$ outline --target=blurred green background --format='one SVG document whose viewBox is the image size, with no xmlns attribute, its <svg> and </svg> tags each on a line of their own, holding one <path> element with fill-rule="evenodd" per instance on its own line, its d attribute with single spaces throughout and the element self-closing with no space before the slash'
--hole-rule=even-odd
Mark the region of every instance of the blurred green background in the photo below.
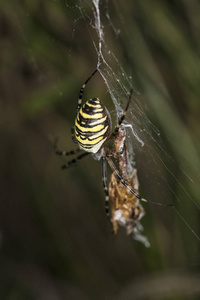
<svg viewBox="0 0 200 300">
<path fill-rule="evenodd" d="M 100 1 L 100 10 L 105 33 L 104 53 L 114 69 L 115 65 L 106 51 L 110 49 L 118 58 L 123 69 L 132 76 L 132 84 L 136 91 L 134 109 L 139 104 L 143 113 L 136 118 L 144 129 L 144 147 L 133 141 L 142 195 L 149 200 L 174 204 L 188 226 L 171 209 L 145 204 L 146 215 L 141 222 L 144 227 L 144 232 L 151 244 L 150 249 L 134 240 L 122 228 L 117 236 L 113 236 L 104 212 L 104 196 L 101 180 L 101 163 L 88 157 L 67 171 L 61 171 L 60 167 L 66 160 L 56 156 L 53 150 L 53 141 L 56 136 L 62 148 L 68 150 L 74 149 L 70 131 L 74 121 L 79 90 L 81 86 L 97 65 L 97 55 L 93 42 L 98 43 L 98 37 L 94 28 L 94 7 L 91 1 L 46 1 L 42 0 L 26 1 L 15 0 L 9 1 L 2 0 L 0 6 L 0 122 L 1 144 L 0 166 L 1 188 L 0 215 L 0 299 L 18 300 L 41 299 L 46 300 L 73 299 L 200 299 L 200 242 L 193 232 L 200 236 L 200 191 L 199 187 L 200 177 L 200 100 L 200 5 L 198 0 L 168 0 Z M 87 87 L 84 98 L 100 96 L 115 120 L 116 114 L 103 80 L 98 74 Z M 158 128 L 161 137 L 157 136 L 152 128 Z M 120 103 L 123 108 L 127 100 L 120 99 Z M 126 117 L 131 120 L 130 114 Z"/>
</svg>

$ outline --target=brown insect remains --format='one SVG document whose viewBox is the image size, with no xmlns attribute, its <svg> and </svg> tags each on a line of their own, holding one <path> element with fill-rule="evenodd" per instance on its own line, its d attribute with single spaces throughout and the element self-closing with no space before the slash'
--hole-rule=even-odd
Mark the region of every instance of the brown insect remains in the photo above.
<svg viewBox="0 0 200 300">
<path fill-rule="evenodd" d="M 138 221 L 143 217 L 145 213 L 144 209 L 140 203 L 139 199 L 128 189 L 116 175 L 114 171 L 111 175 L 109 187 L 110 212 L 111 216 L 111 220 L 113 228 L 113 233 L 117 234 L 119 225 L 125 227 L 127 234 L 132 233 L 137 226 Z M 136 168 L 130 176 L 129 174 L 129 162 L 127 149 L 126 138 L 126 134 L 125 129 L 123 125 L 121 125 L 118 132 L 117 136 L 113 143 L 113 151 L 117 169 L 122 179 L 139 194 L 139 184 L 137 174 Z"/>
</svg>

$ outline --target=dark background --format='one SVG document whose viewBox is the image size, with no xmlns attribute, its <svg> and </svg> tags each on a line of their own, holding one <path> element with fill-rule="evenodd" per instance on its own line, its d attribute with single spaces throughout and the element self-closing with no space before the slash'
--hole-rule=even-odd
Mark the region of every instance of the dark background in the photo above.
<svg viewBox="0 0 200 300">
<path fill-rule="evenodd" d="M 1 136 L 0 161 L 1 196 L 0 201 L 0 299 L 48 299 L 199 299 L 200 293 L 199 257 L 200 243 L 193 231 L 200 237 L 199 185 L 200 177 L 200 120 L 200 4 L 197 0 L 161 1 L 134 0 L 130 1 L 100 1 L 102 20 L 111 51 L 115 53 L 126 72 L 132 75 L 134 88 L 141 93 L 134 96 L 148 116 L 150 132 L 144 135 L 145 146 L 134 145 L 142 195 L 149 200 L 166 203 L 173 203 L 188 225 L 169 208 L 144 204 L 146 215 L 142 220 L 144 232 L 151 244 L 150 249 L 126 235 L 124 229 L 120 230 L 118 236 L 113 236 L 104 212 L 104 195 L 101 182 L 101 164 L 89 157 L 63 173 L 59 167 L 66 161 L 54 155 L 53 140 L 58 137 L 61 147 L 67 150 L 75 148 L 71 138 L 70 129 L 74 122 L 79 89 L 97 65 L 97 56 L 93 43 L 98 41 L 95 29 L 90 25 L 94 23 L 93 6 L 91 1 L 14 1 L 1 1 L 0 8 L 0 132 Z M 103 80 L 98 74 L 87 87 L 84 99 L 97 96 L 103 98 L 115 121 L 116 114 Z M 114 27 L 120 29 L 119 33 L 112 36 L 112 26 L 105 17 L 108 11 Z M 160 137 L 154 141 L 152 125 L 159 129 Z M 148 122 L 138 115 L 138 119 L 147 126 Z M 124 108 L 126 99 L 119 101 Z"/>
</svg>

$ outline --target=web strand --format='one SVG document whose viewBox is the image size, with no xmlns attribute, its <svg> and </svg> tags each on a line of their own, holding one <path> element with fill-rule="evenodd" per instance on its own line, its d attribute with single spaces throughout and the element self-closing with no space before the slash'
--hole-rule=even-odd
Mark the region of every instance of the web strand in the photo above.
<svg viewBox="0 0 200 300">
<path fill-rule="evenodd" d="M 154 169 L 159 176 L 159 179 L 169 192 L 168 194 L 176 201 L 179 201 L 179 205 L 183 205 L 187 202 L 195 205 L 198 210 L 200 209 L 200 205 L 191 195 L 188 189 L 174 173 L 170 165 L 176 165 L 182 175 L 192 183 L 194 182 L 193 180 L 182 167 L 172 159 L 163 145 L 161 134 L 159 129 L 149 120 L 144 107 L 146 105 L 145 101 L 139 98 L 139 94 L 134 87 L 132 76 L 128 75 L 123 64 L 116 54 L 115 47 L 112 46 L 107 38 L 112 32 L 115 37 L 116 43 L 120 48 L 120 44 L 116 42 L 126 27 L 126 21 L 124 16 L 118 7 L 119 16 L 117 25 L 113 21 L 109 12 L 108 2 L 106 8 L 106 17 L 109 24 L 104 24 L 102 20 L 99 0 L 93 0 L 93 8 L 94 18 L 93 27 L 96 30 L 98 41 L 96 42 L 92 39 L 93 44 L 97 54 L 97 67 L 105 83 L 108 92 L 115 106 L 117 114 L 116 121 L 119 117 L 124 103 L 128 92 L 132 86 L 134 93 L 134 103 L 131 103 L 130 109 L 129 109 L 131 117 L 127 118 L 124 125 L 129 133 L 127 136 L 129 140 L 128 142 L 129 152 L 134 153 L 136 148 L 139 148 L 140 158 L 144 156 L 148 162 L 148 158 L 153 166 L 151 173 L 146 176 L 154 176 Z M 174 207 L 172 207 L 178 218 L 180 218 L 191 232 L 199 240 L 197 233 L 192 228 L 183 215 Z M 177 188 L 182 190 L 184 197 L 180 200 L 177 192 L 174 188 L 174 184 L 171 184 L 172 180 L 176 184 Z M 131 71 L 134 77 L 134 69 L 131 69 Z M 155 186 L 158 186 L 155 177 Z M 108 36 L 107 34 L 107 30 L 110 30 Z M 139 166 L 137 163 L 137 167 L 139 170 Z"/>
</svg>

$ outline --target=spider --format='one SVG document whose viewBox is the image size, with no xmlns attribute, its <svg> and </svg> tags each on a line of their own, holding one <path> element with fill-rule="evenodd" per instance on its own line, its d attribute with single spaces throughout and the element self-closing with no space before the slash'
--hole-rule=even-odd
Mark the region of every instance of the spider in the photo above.
<svg viewBox="0 0 200 300">
<path fill-rule="evenodd" d="M 118 155 L 121 155 L 121 160 L 127 150 L 125 145 L 122 141 L 119 148 L 115 146 L 123 128 L 122 124 L 125 118 L 132 96 L 132 89 L 129 96 L 126 107 L 123 113 L 119 119 L 114 131 L 110 135 L 111 129 L 111 120 L 109 112 L 99 98 L 92 98 L 82 105 L 82 100 L 85 87 L 90 80 L 96 73 L 99 69 L 96 69 L 85 82 L 80 89 L 74 128 L 72 128 L 72 140 L 79 145 L 78 149 L 67 152 L 59 150 L 57 147 L 57 139 L 55 142 L 54 146 L 56 154 L 65 156 L 74 155 L 82 151 L 84 151 L 75 158 L 71 160 L 66 164 L 62 166 L 62 170 L 68 168 L 70 165 L 75 163 L 84 157 L 92 153 L 94 158 L 98 160 L 102 159 L 102 180 L 105 196 L 105 210 L 109 219 L 109 193 L 107 179 L 106 160 L 113 171 L 111 182 L 115 185 L 113 191 L 118 189 L 121 190 L 121 184 L 135 197 L 133 197 L 138 206 L 140 211 L 134 216 L 139 215 L 134 218 L 138 219 L 144 209 L 137 203 L 140 201 L 154 203 L 143 198 L 138 194 L 137 188 L 132 188 L 132 185 L 136 186 L 136 175 L 129 178 L 123 174 L 123 167 L 118 171 L 111 157 L 117 158 Z M 114 138 L 114 148 L 117 148 L 116 151 L 121 153 L 115 153 L 108 145 Z"/>
</svg>

